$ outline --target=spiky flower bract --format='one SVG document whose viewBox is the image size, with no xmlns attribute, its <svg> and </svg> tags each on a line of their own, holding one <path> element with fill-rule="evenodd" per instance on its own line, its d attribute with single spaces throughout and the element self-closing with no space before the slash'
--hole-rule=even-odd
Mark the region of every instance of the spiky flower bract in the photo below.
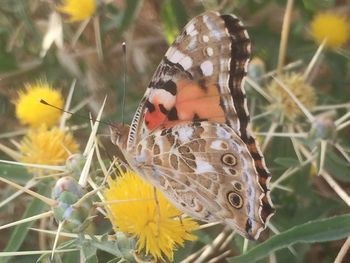
<svg viewBox="0 0 350 263">
<path fill-rule="evenodd" d="M 55 127 L 49 130 L 44 124 L 40 128 L 36 129 L 31 129 L 23 139 L 20 144 L 19 150 L 22 155 L 20 161 L 27 163 L 41 164 L 52 165 L 63 165 L 70 154 L 78 152 L 78 145 L 74 139 L 71 133 L 63 131 Z"/>
<path fill-rule="evenodd" d="M 331 48 L 336 48 L 342 45 L 348 40 L 349 36 L 349 31 L 350 29 L 349 24 L 344 17 L 333 13 L 328 12 L 326 13 L 321 13 L 316 15 L 312 21 L 310 25 L 310 29 L 312 38 L 320 45 L 326 38 L 326 47 Z"/>
<path fill-rule="evenodd" d="M 295 121 L 299 117 L 303 116 L 303 113 L 295 102 L 285 90 L 273 79 L 267 88 L 270 95 L 274 98 L 274 102 L 268 106 L 268 110 L 276 113 L 284 120 Z M 287 87 L 295 96 L 307 109 L 311 110 L 316 104 L 317 99 L 315 90 L 312 86 L 306 83 L 304 78 L 301 74 L 290 73 L 292 74 L 287 73 L 278 77 L 280 81 L 284 83 Z"/>
<path fill-rule="evenodd" d="M 164 256 L 171 261 L 173 260 L 173 252 L 176 246 L 183 246 L 185 240 L 195 240 L 196 238 L 191 232 L 197 228 L 198 224 L 190 218 L 186 217 L 181 217 L 182 213 L 173 206 L 161 193 L 157 191 L 158 209 L 154 197 L 154 190 L 152 186 L 144 182 L 137 174 L 130 170 L 124 171 L 119 167 L 120 175 L 115 180 L 109 179 L 108 183 L 109 187 L 104 193 L 105 201 L 111 201 L 116 200 L 116 203 L 107 205 L 108 216 L 115 230 L 130 234 L 137 238 L 137 242 L 136 246 L 138 252 L 144 251 L 147 255 L 151 255 L 156 259 L 164 260 Z"/>
<path fill-rule="evenodd" d="M 63 0 L 63 4 L 57 8 L 58 10 L 59 11 L 69 16 L 69 21 L 71 22 L 82 21 L 92 16 L 96 10 L 96 0 Z"/>
<path fill-rule="evenodd" d="M 22 124 L 28 125 L 32 127 L 38 127 L 43 124 L 45 124 L 50 127 L 58 123 L 59 119 L 62 113 L 56 109 L 40 103 L 40 98 L 51 104 L 57 107 L 62 108 L 64 104 L 64 101 L 60 91 L 53 89 L 51 85 L 42 81 L 38 81 L 35 83 L 26 85 L 26 89 L 19 92 L 19 97 L 15 103 L 16 107 L 16 116 Z"/>
</svg>

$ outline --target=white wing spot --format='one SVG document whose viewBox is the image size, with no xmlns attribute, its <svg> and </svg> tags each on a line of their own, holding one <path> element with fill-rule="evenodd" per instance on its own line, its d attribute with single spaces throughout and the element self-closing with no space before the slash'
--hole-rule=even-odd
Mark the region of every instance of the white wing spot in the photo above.
<svg viewBox="0 0 350 263">
<path fill-rule="evenodd" d="M 209 48 L 206 48 L 206 52 L 208 56 L 212 56 L 213 54 L 213 49 L 211 47 L 207 47 Z"/>
<path fill-rule="evenodd" d="M 185 128 L 181 128 L 177 131 L 179 132 L 179 137 L 180 141 L 185 142 L 190 141 L 192 137 L 193 133 L 193 129 L 192 128 L 184 127 Z"/>
<path fill-rule="evenodd" d="M 209 172 L 215 172 L 215 170 L 213 166 L 209 163 L 205 161 L 201 160 L 196 160 L 196 165 L 197 167 L 195 171 L 196 174 L 204 173 Z"/>
<path fill-rule="evenodd" d="M 210 148 L 214 149 L 215 150 L 223 150 L 222 143 L 224 142 L 220 140 L 216 140 L 212 142 L 210 146 Z"/>
<path fill-rule="evenodd" d="M 198 33 L 198 31 L 196 30 L 192 30 L 194 31 L 189 32 L 189 35 L 193 37 L 197 35 Z"/>
<path fill-rule="evenodd" d="M 184 69 L 187 70 L 192 67 L 193 61 L 189 56 L 184 56 L 186 57 L 179 62 Z"/>
<path fill-rule="evenodd" d="M 209 37 L 207 35 L 203 35 L 202 38 L 204 42 L 208 42 L 209 41 Z"/>
<path fill-rule="evenodd" d="M 168 57 L 169 61 L 173 63 L 177 63 L 186 55 L 181 52 L 177 50 L 176 50 L 173 54 Z"/>
<path fill-rule="evenodd" d="M 208 61 L 204 61 L 200 66 L 200 67 L 202 71 L 204 76 L 211 76 L 213 72 L 213 65 L 211 61 L 207 60 Z"/>
<path fill-rule="evenodd" d="M 188 45 L 188 50 L 190 50 L 194 49 L 197 45 L 197 39 L 195 38 L 191 38 L 190 43 Z"/>
<path fill-rule="evenodd" d="M 194 36 L 198 34 L 198 31 L 196 29 L 194 24 L 192 23 L 190 24 L 186 27 L 186 34 L 190 36 Z"/>
<path fill-rule="evenodd" d="M 186 33 L 189 34 L 190 34 L 191 31 L 195 30 L 195 28 L 194 24 L 189 24 L 186 29 Z"/>
<path fill-rule="evenodd" d="M 230 139 L 228 138 L 230 138 L 230 134 L 223 128 L 219 126 L 216 129 L 216 134 L 218 138 Z"/>
<path fill-rule="evenodd" d="M 155 89 L 150 93 L 149 98 L 150 102 L 152 102 L 152 104 L 155 100 L 159 103 L 163 104 L 164 107 L 169 110 L 170 109 L 175 105 L 176 100 L 176 96 L 173 95 L 169 92 L 164 89 Z"/>
</svg>

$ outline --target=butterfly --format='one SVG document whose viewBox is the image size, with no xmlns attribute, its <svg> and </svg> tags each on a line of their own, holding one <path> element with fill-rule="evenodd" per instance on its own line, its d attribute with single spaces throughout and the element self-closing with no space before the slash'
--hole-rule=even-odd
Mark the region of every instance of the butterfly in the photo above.
<svg viewBox="0 0 350 263">
<path fill-rule="evenodd" d="M 191 217 L 207 222 L 218 221 L 229 226 L 246 238 L 257 240 L 274 211 L 270 198 L 268 186 L 271 176 L 265 165 L 262 154 L 249 128 L 249 117 L 246 98 L 243 86 L 251 50 L 250 38 L 241 21 L 235 15 L 221 15 L 216 12 L 209 11 L 192 19 L 185 27 L 169 48 L 155 72 L 137 109 L 130 126 L 119 124 L 112 127 L 112 142 L 119 146 L 132 169 L 158 189 L 179 209 Z"/>
</svg>

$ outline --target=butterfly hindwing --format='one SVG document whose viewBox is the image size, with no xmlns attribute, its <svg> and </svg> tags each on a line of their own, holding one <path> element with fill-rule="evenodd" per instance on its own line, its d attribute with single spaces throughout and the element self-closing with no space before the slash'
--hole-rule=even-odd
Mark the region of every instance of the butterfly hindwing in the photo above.
<svg viewBox="0 0 350 263">
<path fill-rule="evenodd" d="M 239 136 L 234 133 L 228 125 L 203 121 L 177 125 L 171 128 L 159 130 L 147 136 L 139 142 L 135 156 L 138 161 L 138 169 L 148 180 L 167 196 L 172 203 L 192 217 L 208 222 L 221 221 L 231 226 L 247 238 L 255 239 L 264 228 L 265 222 L 260 216 L 260 211 L 263 206 L 262 200 L 263 190 L 256 186 L 258 182 L 258 175 L 254 168 L 254 162 L 246 146 Z"/>
</svg>

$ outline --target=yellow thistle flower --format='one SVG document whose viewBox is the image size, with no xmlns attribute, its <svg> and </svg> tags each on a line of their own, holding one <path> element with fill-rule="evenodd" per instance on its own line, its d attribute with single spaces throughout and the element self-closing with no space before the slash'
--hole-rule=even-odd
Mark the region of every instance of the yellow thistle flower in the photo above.
<svg viewBox="0 0 350 263">
<path fill-rule="evenodd" d="M 348 40 L 349 36 L 349 32 L 350 28 L 349 29 L 348 23 L 345 18 L 339 15 L 328 12 L 326 13 L 321 13 L 315 16 L 310 25 L 311 37 L 319 44 L 321 44 L 325 38 L 326 40 L 326 47 L 332 48 L 336 48 L 341 46 Z"/>
<path fill-rule="evenodd" d="M 178 210 L 157 190 L 157 197 L 159 204 L 159 211 L 154 199 L 153 186 L 144 182 L 137 174 L 130 170 L 124 172 L 119 167 L 119 175 L 115 181 L 109 178 L 108 182 L 109 188 L 103 193 L 106 201 L 120 200 L 122 202 L 107 205 L 108 216 L 115 230 L 130 234 L 137 238 L 136 248 L 138 252 L 144 251 L 147 255 L 151 255 L 156 259 L 164 260 L 164 254 L 168 260 L 173 260 L 173 252 L 176 246 L 183 246 L 185 240 L 194 240 L 197 238 L 190 233 L 197 228 L 198 224 L 190 218 L 180 218 L 182 213 Z M 126 202 L 124 200 L 131 200 Z"/>
<path fill-rule="evenodd" d="M 274 98 L 274 102 L 268 106 L 268 110 L 280 114 L 282 118 L 293 122 L 299 117 L 303 116 L 303 113 L 294 101 L 284 89 L 273 79 L 267 88 L 270 95 Z M 278 77 L 288 88 L 295 96 L 307 109 L 312 110 L 316 103 L 317 98 L 316 93 L 313 87 L 306 83 L 303 75 L 291 73 L 293 74 L 285 74 Z"/>
<path fill-rule="evenodd" d="M 19 91 L 19 98 L 15 101 L 16 109 L 16 115 L 22 124 L 27 124 L 33 127 L 38 127 L 43 124 L 45 124 L 50 127 L 58 123 L 61 113 L 61 112 L 46 105 L 41 104 L 38 100 L 43 99 L 49 103 L 58 107 L 63 108 L 64 101 L 61 94 L 58 90 L 54 90 L 50 85 L 44 82 L 39 81 L 34 84 L 27 84 L 25 91 Z"/>
<path fill-rule="evenodd" d="M 96 10 L 96 0 L 63 0 L 63 4 L 57 8 L 58 10 L 59 11 L 69 16 L 69 21 L 72 22 L 78 21 L 82 21 L 92 16 Z"/>
<path fill-rule="evenodd" d="M 72 134 L 63 131 L 55 127 L 49 130 L 44 124 L 40 128 L 36 129 L 31 129 L 27 134 L 22 140 L 20 144 L 19 150 L 22 155 L 20 161 L 27 163 L 41 164 L 54 165 L 63 165 L 71 153 L 78 153 L 78 145 L 73 138 Z M 32 169 L 29 171 L 38 173 L 44 172 L 40 169 Z"/>
</svg>

